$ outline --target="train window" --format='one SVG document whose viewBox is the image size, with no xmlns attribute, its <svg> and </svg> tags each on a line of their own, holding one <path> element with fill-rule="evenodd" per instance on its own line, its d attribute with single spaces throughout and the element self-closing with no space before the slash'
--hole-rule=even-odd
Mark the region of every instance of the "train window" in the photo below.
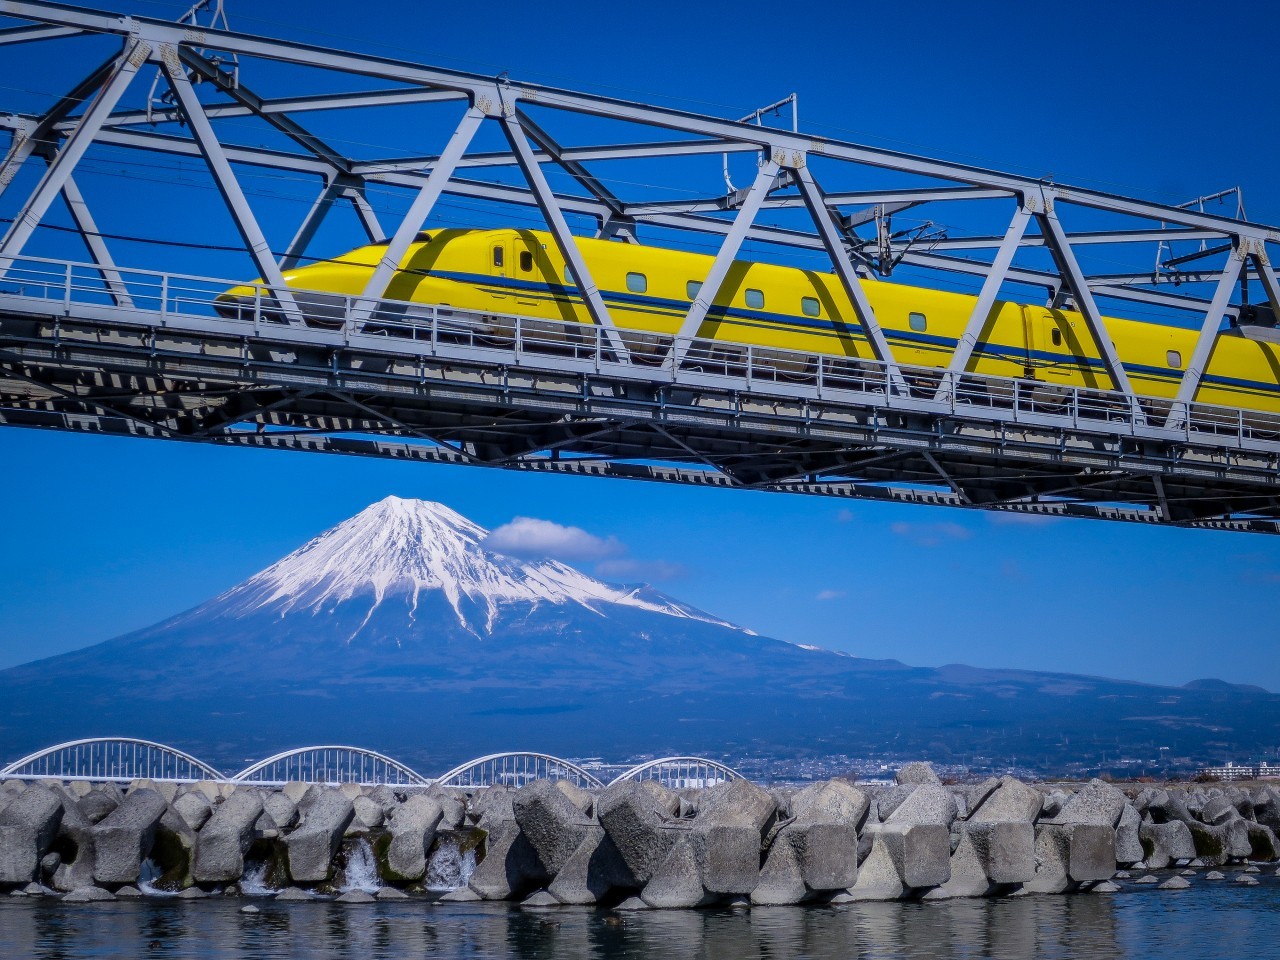
<svg viewBox="0 0 1280 960">
<path fill-rule="evenodd" d="M 563 276 L 565 284 L 570 285 L 574 285 L 574 280 L 570 266 L 566 263 L 563 269 Z"/>
<path fill-rule="evenodd" d="M 493 246 L 493 267 L 502 267 L 504 264 L 504 248 L 501 246 Z"/>
<path fill-rule="evenodd" d="M 647 291 L 647 278 L 645 274 L 636 272 L 628 272 L 626 276 L 626 286 L 628 291 L 635 293 L 643 293 Z"/>
<path fill-rule="evenodd" d="M 693 300 L 697 298 L 703 284 L 701 281 L 691 280 L 686 283 L 686 290 L 688 299 Z"/>
<path fill-rule="evenodd" d="M 1061 346 L 1063 341 L 1061 329 L 1054 327 L 1051 331 L 1051 341 L 1054 346 Z"/>
<path fill-rule="evenodd" d="M 1175 369 L 1181 369 L 1182 365 L 1182 358 L 1179 350 L 1169 350 L 1166 357 L 1168 366 Z"/>
<path fill-rule="evenodd" d="M 911 312 L 909 315 L 909 326 L 912 331 L 919 332 L 924 332 L 927 328 L 927 318 L 923 313 Z"/>
<path fill-rule="evenodd" d="M 756 309 L 761 309 L 765 306 L 765 301 L 763 292 L 757 289 L 749 289 L 745 290 L 745 300 L 747 308 Z"/>
<path fill-rule="evenodd" d="M 801 304 L 802 313 L 806 316 L 813 317 L 817 317 L 821 315 L 821 311 L 819 301 L 813 297 L 801 297 Z"/>
<path fill-rule="evenodd" d="M 533 254 L 526 250 L 519 253 L 519 266 L 521 271 L 526 272 L 531 272 L 533 268 Z"/>
</svg>

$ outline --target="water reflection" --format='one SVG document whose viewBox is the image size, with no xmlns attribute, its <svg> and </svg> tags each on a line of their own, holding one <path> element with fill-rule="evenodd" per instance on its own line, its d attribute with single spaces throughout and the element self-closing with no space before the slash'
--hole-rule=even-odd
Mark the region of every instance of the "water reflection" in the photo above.
<svg viewBox="0 0 1280 960">
<path fill-rule="evenodd" d="M 278 904 L 260 900 L 261 914 L 240 914 L 241 900 L 176 901 L 172 899 L 75 905 L 38 900 L 0 899 L 0 957 L 83 958 L 156 956 L 210 960 L 277 957 L 352 958 L 486 957 L 525 960 L 630 957 L 657 960 L 750 960 L 800 956 L 818 958 L 916 958 L 1018 960 L 1025 958 L 1113 960 L 1167 956 L 1196 943 L 1198 957 L 1227 955 L 1204 947 L 1206 930 L 1219 930 L 1230 916 L 1230 955 L 1271 955 L 1280 937 L 1280 883 L 1273 881 L 1256 888 L 1204 885 L 1182 893 L 1135 892 L 1117 895 L 1044 896 L 923 903 L 863 903 L 834 907 L 620 913 L 587 909 L 533 911 L 492 904 L 459 905 L 406 902 L 349 905 L 322 902 Z"/>
</svg>

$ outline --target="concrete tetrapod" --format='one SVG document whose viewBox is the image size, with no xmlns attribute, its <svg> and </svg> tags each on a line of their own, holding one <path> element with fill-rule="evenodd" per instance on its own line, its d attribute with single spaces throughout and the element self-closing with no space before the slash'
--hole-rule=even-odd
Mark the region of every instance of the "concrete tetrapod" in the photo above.
<svg viewBox="0 0 1280 960">
<path fill-rule="evenodd" d="M 600 826 L 592 825 L 576 849 L 556 873 L 547 891 L 562 904 L 587 905 L 595 903 L 617 889 L 629 889 L 637 887 L 638 883 L 627 867 L 613 841 Z"/>
<path fill-rule="evenodd" d="M 427 866 L 427 854 L 434 840 L 443 815 L 441 805 L 432 797 L 418 793 L 393 810 L 388 827 L 390 839 L 386 849 L 386 879 L 393 881 L 415 881 L 423 879 Z"/>
<path fill-rule="evenodd" d="M 796 903 L 822 893 L 851 887 L 857 880 L 858 831 L 869 811 L 869 800 L 861 791 L 844 781 L 834 780 L 809 786 L 791 798 L 792 820 L 779 829 L 770 847 L 756 887 L 751 894 L 752 903 L 764 905 Z"/>
<path fill-rule="evenodd" d="M 626 780 L 611 785 L 596 798 L 596 810 L 599 822 L 613 842 L 627 868 L 640 886 L 648 883 L 678 839 L 688 833 L 687 823 L 672 820 L 669 814 L 679 807 L 678 796 L 665 797 L 644 784 Z"/>
<path fill-rule="evenodd" d="M 244 857 L 253 843 L 255 823 L 264 810 L 262 798 L 256 790 L 238 790 L 217 806 L 197 836 L 196 851 L 192 874 L 197 883 L 214 883 L 238 881 L 244 870 Z"/>
<path fill-rule="evenodd" d="M 141 862 L 149 855 L 161 818 L 169 807 L 159 792 L 143 787 L 131 790 L 116 809 L 93 829 L 95 854 L 94 879 L 99 883 L 136 883 L 140 875 Z"/>
<path fill-rule="evenodd" d="M 64 812 L 64 799 L 53 792 L 37 786 L 30 786 L 11 800 L 0 813 L 0 883 L 26 883 L 36 879 L 41 860 L 57 836 Z"/>
<path fill-rule="evenodd" d="M 305 816 L 302 824 L 285 838 L 290 876 L 297 882 L 322 882 L 331 876 L 331 863 L 339 847 L 342 837 L 354 814 L 352 800 L 338 790 L 320 789 L 306 798 Z"/>
<path fill-rule="evenodd" d="M 1177 860 L 1189 860 L 1195 858 L 1196 852 L 1194 841 L 1190 830 L 1186 824 L 1180 821 L 1173 821 L 1165 823 L 1143 822 L 1138 830 L 1144 856 L 1139 859 L 1144 859 L 1148 867 L 1154 869 L 1164 869 Z"/>
<path fill-rule="evenodd" d="M 756 887 L 760 874 L 762 841 L 776 820 L 777 808 L 774 799 L 762 788 L 745 780 L 736 780 L 706 790 L 697 816 L 692 823 L 689 838 L 696 856 L 705 889 L 710 893 L 749 895 Z"/>
<path fill-rule="evenodd" d="M 553 878 L 560 871 L 586 837 L 594 823 L 553 781 L 537 780 L 518 790 L 512 800 L 514 816 L 522 831 L 536 852 L 545 872 Z"/>
<path fill-rule="evenodd" d="M 484 856 L 478 863 L 469 882 L 469 889 L 484 900 L 504 900 L 518 897 L 551 880 L 540 863 L 538 855 L 514 819 L 490 819 L 487 815 L 482 818 L 479 826 L 486 831 Z"/>
<path fill-rule="evenodd" d="M 1084 881 L 1109 879 L 1116 871 L 1115 845 L 1116 835 L 1112 827 L 1101 824 L 1077 824 L 1041 823 L 1035 827 L 1036 875 L 1024 886 L 1029 892 L 1061 893 Z"/>
</svg>

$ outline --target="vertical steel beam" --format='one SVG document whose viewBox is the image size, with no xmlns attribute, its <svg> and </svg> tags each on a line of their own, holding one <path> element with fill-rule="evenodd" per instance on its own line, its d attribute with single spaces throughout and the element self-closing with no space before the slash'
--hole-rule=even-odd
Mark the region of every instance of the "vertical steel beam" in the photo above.
<svg viewBox="0 0 1280 960">
<path fill-rule="evenodd" d="M 368 318 L 377 302 L 384 295 L 393 276 L 450 178 L 458 162 L 465 152 L 484 118 L 484 113 L 473 105 L 467 110 L 410 206 L 365 286 L 359 302 L 351 309 L 351 322 L 359 323 Z"/>
<path fill-rule="evenodd" d="M 280 269 L 199 100 L 174 49 L 163 44 L 160 57 L 163 71 L 183 111 L 199 148 L 227 205 L 239 232 L 265 283 L 273 288 L 272 293 L 291 324 L 302 324 L 303 318 L 291 293 L 287 288 Z"/>
<path fill-rule="evenodd" d="M 612 218 L 625 217 L 625 204 L 581 163 L 564 157 L 562 146 L 522 111 L 517 110 L 516 114 L 522 128 L 530 139 L 576 180 L 593 196 L 610 208 Z"/>
<path fill-rule="evenodd" d="M 0 276 L 4 275 L 13 261 L 19 254 L 99 131 L 150 52 L 151 47 L 142 40 L 131 40 L 125 51 L 115 63 L 112 72 L 97 96 L 85 111 L 76 127 L 72 132 L 0 242 Z"/>
<path fill-rule="evenodd" d="M 289 244 L 279 261 L 281 271 L 288 270 L 298 265 L 335 201 L 343 192 L 343 186 L 338 182 L 337 177 L 328 177 L 324 186 L 308 211 L 296 234 Z"/>
<path fill-rule="evenodd" d="M 519 119 L 515 116 L 504 112 L 501 119 L 504 132 L 520 168 L 534 194 L 537 203 L 561 253 L 576 281 L 585 305 L 592 320 L 602 331 L 612 351 L 619 362 L 629 362 L 629 354 L 586 264 L 585 260 L 574 238 L 527 140 Z"/>
<path fill-rule="evenodd" d="M 386 234 L 379 221 L 376 213 L 366 197 L 363 183 L 346 188 L 344 192 L 345 198 L 351 202 L 371 243 L 386 240 Z"/>
<path fill-rule="evenodd" d="M 804 158 L 800 158 L 798 163 L 791 168 L 805 204 L 819 234 L 876 359 L 885 364 L 889 384 L 905 393 L 906 386 L 885 336 L 844 245 L 822 191 L 806 165 Z"/>
<path fill-rule="evenodd" d="M 1171 409 L 1165 425 L 1171 428 L 1179 428 L 1185 424 L 1188 405 L 1192 403 L 1217 341 L 1222 320 L 1226 309 L 1229 304 L 1245 260 L 1245 254 L 1238 244 L 1233 244 L 1233 248 L 1216 287 L 1213 298 L 1205 314 L 1195 346 L 1189 359 Z"/>
<path fill-rule="evenodd" d="M 737 214 L 719 249 L 711 267 L 679 329 L 672 350 L 673 361 L 678 366 L 689 348 L 691 339 L 697 336 L 731 269 L 742 244 L 777 177 L 780 166 L 771 156 L 761 166 L 751 187 L 747 190 Z"/>
<path fill-rule="evenodd" d="M 126 307 L 133 307 L 133 301 L 107 247 L 105 240 L 99 231 L 85 200 L 76 183 L 74 177 L 68 176 L 62 188 L 63 197 L 79 232 L 99 269 L 102 278 L 116 305 Z"/>
<path fill-rule="evenodd" d="M 1271 266 L 1264 242 L 1257 242 L 1251 255 L 1258 275 L 1262 283 L 1273 312 L 1278 319 L 1280 319 L 1280 284 Z"/>
<path fill-rule="evenodd" d="M 1094 339 L 1115 391 L 1123 392 L 1130 400 L 1136 418 L 1140 414 L 1135 394 L 1098 309 L 1086 279 L 1075 257 L 1068 238 L 1057 216 L 1052 195 L 1046 192 L 1044 210 L 1035 216 L 1053 253 L 1064 281 L 1070 288 L 1080 312 Z"/>
<path fill-rule="evenodd" d="M 948 367 L 953 372 L 964 373 L 978 344 L 978 339 L 994 308 L 997 296 L 1030 221 L 1031 211 L 1021 202 L 1019 208 L 1015 213 L 994 258 L 990 271 L 985 278 L 980 292 Z"/>
</svg>

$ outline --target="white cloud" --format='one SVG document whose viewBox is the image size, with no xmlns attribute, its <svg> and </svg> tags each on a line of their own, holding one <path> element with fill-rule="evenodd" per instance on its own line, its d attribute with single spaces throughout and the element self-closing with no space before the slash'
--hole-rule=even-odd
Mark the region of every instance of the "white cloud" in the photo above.
<svg viewBox="0 0 1280 960">
<path fill-rule="evenodd" d="M 647 561 L 626 557 L 603 560 L 595 566 L 596 575 L 611 580 L 628 582 L 641 581 L 649 582 L 668 581 L 684 577 L 688 572 L 687 568 L 680 564 L 661 560 Z"/>
<path fill-rule="evenodd" d="M 934 523 L 911 523 L 898 521 L 891 524 L 890 529 L 892 533 L 910 540 L 919 546 L 926 547 L 936 547 L 949 540 L 966 540 L 972 538 L 972 532 L 969 528 L 957 523 L 947 521 Z"/>
<path fill-rule="evenodd" d="M 488 536 L 482 545 L 487 549 L 508 555 L 532 558 L 551 558 L 567 562 L 599 561 L 624 555 L 627 549 L 615 537 L 601 538 L 577 527 L 558 524 L 548 520 L 526 517 L 518 517 L 496 528 Z"/>
<path fill-rule="evenodd" d="M 814 598 L 818 601 L 833 601 L 847 596 L 847 591 L 843 590 L 829 589 L 825 589 L 818 592 Z"/>
</svg>

